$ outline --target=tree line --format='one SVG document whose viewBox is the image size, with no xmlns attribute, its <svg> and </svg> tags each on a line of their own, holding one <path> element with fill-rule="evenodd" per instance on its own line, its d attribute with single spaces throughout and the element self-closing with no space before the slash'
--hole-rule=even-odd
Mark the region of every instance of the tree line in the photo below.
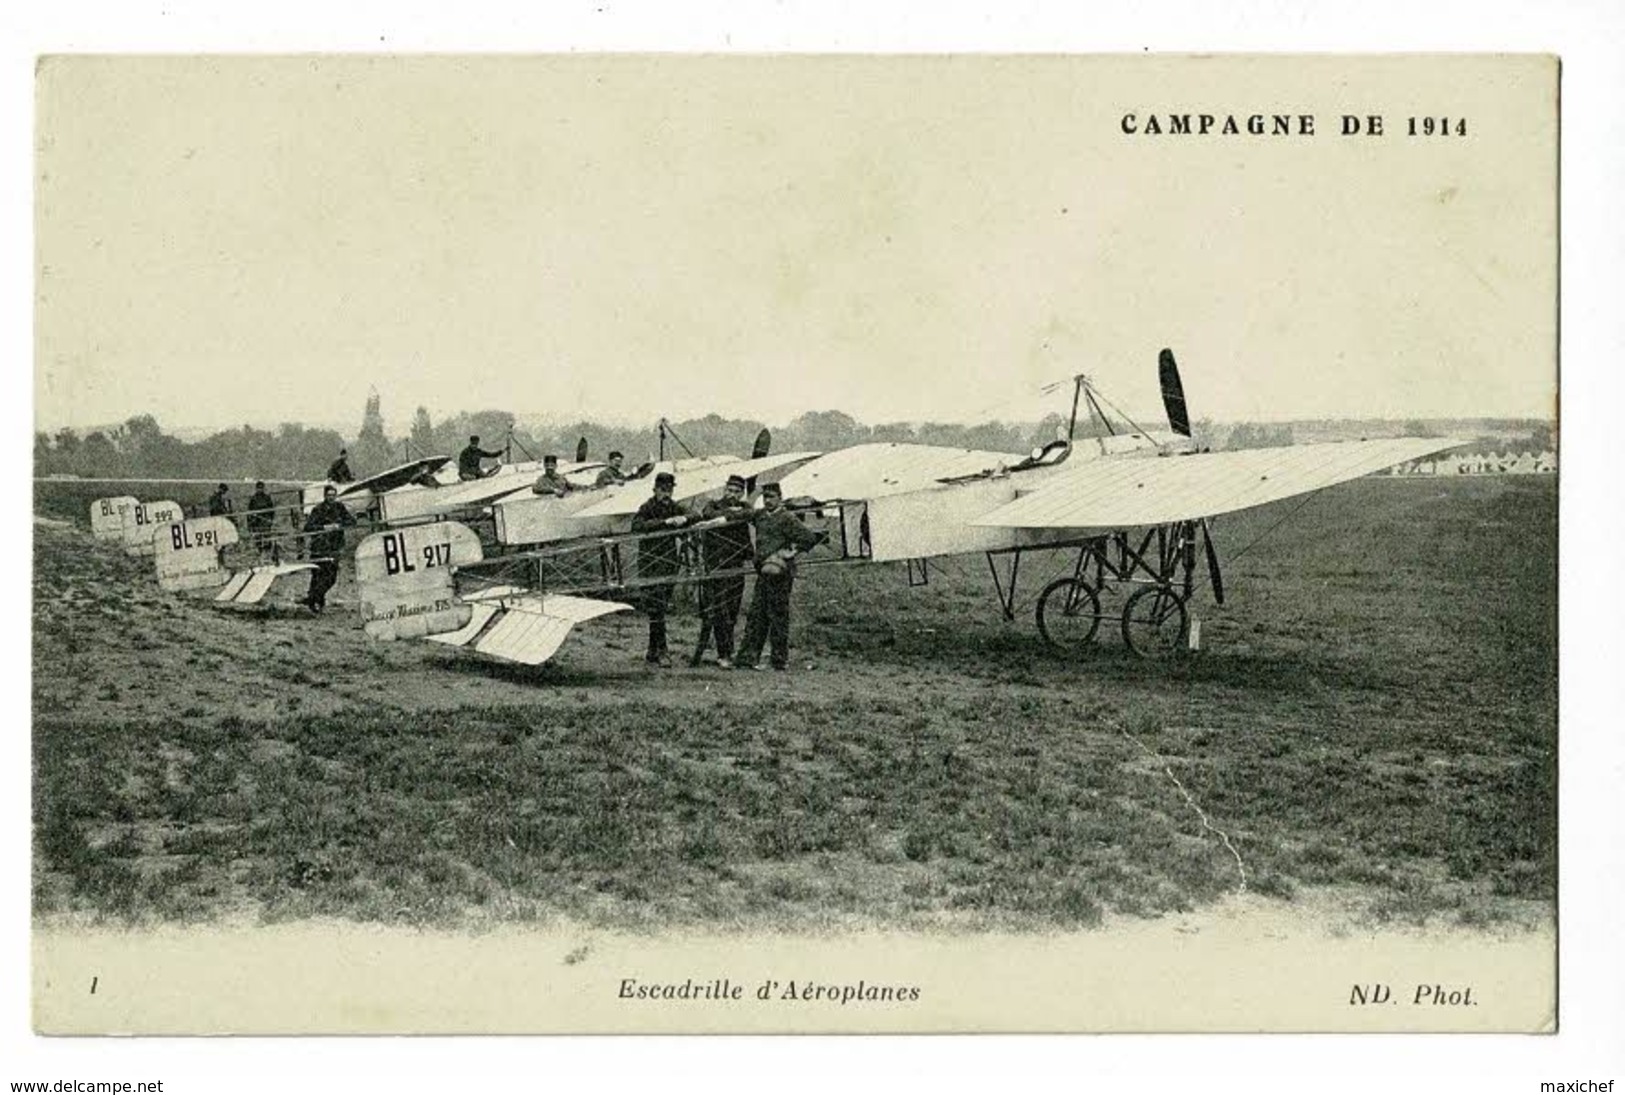
<svg viewBox="0 0 1625 1095">
<path fill-rule="evenodd" d="M 347 438 L 337 430 L 285 423 L 272 430 L 243 425 L 189 443 L 166 433 L 151 415 L 134 416 L 118 426 L 80 434 L 70 428 L 34 435 L 35 475 L 72 475 L 87 478 L 174 478 L 320 480 L 341 448 L 348 448 L 351 468 L 359 478 L 422 456 L 454 455 L 476 434 L 488 451 L 510 445 L 513 460 L 538 459 L 551 452 L 570 460 L 579 438 L 586 437 L 592 459 L 620 449 L 632 464 L 658 456 L 659 428 L 616 426 L 583 420 L 554 427 L 526 426 L 505 410 L 462 412 L 434 421 L 426 408 L 418 406 L 405 432 L 389 432 L 378 394 L 369 394 L 357 433 Z M 867 425 L 838 410 L 808 412 L 773 430 L 773 452 L 828 451 L 868 442 L 908 442 L 1022 454 L 1065 435 L 1066 417 L 1053 413 L 1039 422 L 921 423 L 896 422 Z M 665 456 L 748 454 L 763 422 L 710 415 L 669 423 Z M 1213 449 L 1254 448 L 1294 443 L 1291 424 L 1217 424 L 1204 420 L 1193 424 L 1196 444 Z M 1426 436 L 1433 432 L 1425 422 L 1406 423 L 1404 433 Z M 1531 442 L 1551 442 L 1550 430 L 1542 426 L 1532 431 Z M 1100 432 L 1100 424 L 1079 422 L 1079 436 Z"/>
<path fill-rule="evenodd" d="M 454 455 L 476 434 L 486 450 L 507 449 L 514 460 L 539 459 L 550 452 L 571 460 L 579 438 L 587 438 L 590 458 L 601 459 L 611 450 L 623 451 L 631 464 L 659 456 L 659 427 L 629 427 L 582 420 L 549 428 L 521 425 L 510 412 L 497 410 L 462 412 L 435 421 L 425 407 L 418 407 L 404 433 L 388 430 L 379 396 L 369 395 L 358 430 L 348 438 L 337 430 L 285 423 L 272 430 L 245 425 L 190 442 L 167 434 L 152 415 L 135 416 L 117 426 L 80 434 L 71 428 L 35 433 L 34 456 L 36 476 L 67 475 L 89 478 L 215 478 L 227 480 L 319 480 L 341 449 L 347 449 L 351 468 L 359 478 L 422 456 Z M 773 452 L 828 451 L 871 441 L 911 442 L 1019 453 L 1055 438 L 1065 419 L 1055 414 L 1038 423 L 892 423 L 870 426 L 834 410 L 806 413 L 773 431 Z M 765 423 L 712 415 L 668 423 L 666 458 L 727 453 L 747 455 Z"/>
</svg>

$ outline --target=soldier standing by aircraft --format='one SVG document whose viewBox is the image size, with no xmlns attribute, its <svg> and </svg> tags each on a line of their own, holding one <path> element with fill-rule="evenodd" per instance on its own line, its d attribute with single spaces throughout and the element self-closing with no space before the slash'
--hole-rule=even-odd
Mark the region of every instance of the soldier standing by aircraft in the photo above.
<svg viewBox="0 0 1625 1095">
<path fill-rule="evenodd" d="M 210 516 L 229 516 L 232 511 L 232 505 L 228 496 L 230 487 L 224 483 L 220 483 L 208 499 L 208 512 Z"/>
<path fill-rule="evenodd" d="M 746 479 L 734 474 L 728 479 L 723 497 L 711 500 L 701 509 L 702 528 L 707 528 L 702 544 L 704 570 L 709 574 L 724 571 L 742 571 L 752 558 L 750 523 L 751 507 L 745 499 Z M 731 670 L 734 651 L 734 633 L 743 602 L 745 575 L 738 573 L 706 578 L 697 585 L 702 617 L 701 631 L 689 665 L 696 668 L 713 636 L 717 646 L 719 668 Z"/>
<path fill-rule="evenodd" d="M 255 485 L 255 493 L 250 496 L 247 505 L 247 526 L 251 540 L 257 552 L 263 555 L 268 545 L 272 528 L 275 501 L 267 491 L 265 481 L 257 481 Z"/>
<path fill-rule="evenodd" d="M 550 454 L 543 457 L 543 472 L 533 484 L 532 492 L 537 495 L 563 496 L 571 492 L 573 486 L 557 471 L 558 457 Z"/>
<path fill-rule="evenodd" d="M 627 478 L 626 474 L 621 470 L 624 457 L 620 451 L 613 451 L 608 454 L 607 461 L 607 466 L 602 469 L 596 479 L 595 485 L 601 487 L 623 483 Z"/>
<path fill-rule="evenodd" d="M 758 663 L 765 640 L 771 643 L 771 663 L 776 670 L 788 670 L 790 602 L 795 572 L 795 556 L 821 542 L 823 534 L 810 531 L 792 514 L 783 508 L 782 490 L 775 482 L 762 488 L 763 511 L 755 519 L 757 579 L 738 662 L 741 667 L 761 668 Z"/>
<path fill-rule="evenodd" d="M 467 446 L 458 455 L 458 473 L 460 481 L 470 481 L 484 478 L 487 474 L 482 467 L 482 459 L 499 459 L 502 455 L 501 451 L 485 451 L 480 446 L 480 436 L 472 435 Z"/>
<path fill-rule="evenodd" d="M 354 481 L 354 476 L 348 464 L 347 455 L 347 449 L 341 449 L 339 455 L 327 469 L 326 478 L 329 482 L 340 484 L 347 484 Z"/>
<path fill-rule="evenodd" d="M 655 478 L 654 495 L 640 507 L 633 519 L 631 528 L 635 534 L 682 528 L 694 519 L 674 498 L 675 475 L 662 471 Z M 666 617 L 674 587 L 670 582 L 645 587 L 644 604 L 649 617 L 649 637 L 646 661 L 665 668 L 672 665 L 667 646 Z M 656 578 L 676 575 L 680 568 L 679 547 L 676 536 L 661 536 L 640 542 L 638 553 L 638 573 L 640 578 Z"/>
<path fill-rule="evenodd" d="M 337 581 L 339 565 L 338 558 L 345 545 L 344 528 L 355 525 L 355 518 L 342 503 L 337 501 L 337 489 L 329 484 L 324 491 L 324 501 L 312 509 L 305 522 L 304 531 L 309 535 L 309 558 L 318 566 L 312 575 L 308 595 L 301 602 L 318 614 L 324 610 L 326 595 Z"/>
</svg>

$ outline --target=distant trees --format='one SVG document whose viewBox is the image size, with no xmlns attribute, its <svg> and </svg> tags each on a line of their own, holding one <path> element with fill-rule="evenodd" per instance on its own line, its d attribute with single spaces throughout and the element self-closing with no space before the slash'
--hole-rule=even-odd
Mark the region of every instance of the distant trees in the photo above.
<svg viewBox="0 0 1625 1095">
<path fill-rule="evenodd" d="M 1290 445 L 1294 443 L 1293 430 L 1290 425 L 1276 425 L 1241 423 L 1232 428 L 1225 441 L 1224 448 L 1231 450 L 1265 448 Z"/>
<path fill-rule="evenodd" d="M 108 430 L 94 430 L 81 439 L 71 428 L 58 431 L 54 438 L 35 434 L 35 475 L 68 474 L 91 478 L 190 478 L 314 480 L 319 477 L 344 443 L 339 433 L 286 423 L 274 432 L 248 426 L 222 431 L 191 444 L 164 433 L 152 416 L 140 416 Z"/>
<path fill-rule="evenodd" d="M 416 410 L 409 438 L 413 454 L 418 456 L 434 455 L 435 439 L 434 429 L 428 410 L 420 405 Z"/>
<path fill-rule="evenodd" d="M 338 432 L 285 422 L 274 431 L 243 425 L 188 443 L 167 434 L 150 414 L 82 435 L 71 427 L 34 434 L 35 475 L 66 474 L 103 477 L 318 480 L 346 441 Z M 460 412 L 435 423 L 426 407 L 416 408 L 407 437 L 390 439 L 378 393 L 370 392 L 365 405 L 360 431 L 349 445 L 352 469 L 360 478 L 403 462 L 408 440 L 414 455 L 453 455 L 476 433 L 487 450 L 502 448 L 512 430 L 515 459 L 554 453 L 572 460 L 579 437 L 589 439 L 589 459 L 603 459 L 611 449 L 623 451 L 632 465 L 658 456 L 658 435 L 655 426 L 611 426 L 584 420 L 553 427 L 516 428 L 515 415 L 502 409 Z M 872 427 L 839 410 L 807 412 L 774 431 L 773 452 L 830 451 L 868 442 L 918 443 L 1022 455 L 1066 435 L 1067 417 L 1056 412 L 1035 423 L 887 422 Z M 666 456 L 748 454 L 763 423 L 710 414 L 672 423 Z M 1473 436 L 1469 429 L 1498 428 L 1480 447 L 1538 452 L 1556 447 L 1553 424 L 1527 419 L 1403 423 L 1402 433 L 1415 436 Z M 1193 438 L 1199 446 L 1236 450 L 1294 444 L 1294 424 L 1241 423 L 1228 426 L 1204 419 L 1194 423 Z M 1401 423 L 1348 421 L 1332 423 L 1298 422 L 1308 441 L 1348 435 L 1392 436 Z M 1086 436 L 1098 423 L 1079 421 L 1078 436 Z"/>
<path fill-rule="evenodd" d="M 360 476 L 400 463 L 399 454 L 393 453 L 386 433 L 381 408 L 381 396 L 374 390 L 368 393 L 361 426 L 354 442 L 350 447 L 350 465 Z"/>
<path fill-rule="evenodd" d="M 850 416 L 840 411 L 831 410 L 804 413 L 793 420 L 780 432 L 786 449 L 797 450 L 829 451 L 869 441 L 869 431 Z"/>
</svg>

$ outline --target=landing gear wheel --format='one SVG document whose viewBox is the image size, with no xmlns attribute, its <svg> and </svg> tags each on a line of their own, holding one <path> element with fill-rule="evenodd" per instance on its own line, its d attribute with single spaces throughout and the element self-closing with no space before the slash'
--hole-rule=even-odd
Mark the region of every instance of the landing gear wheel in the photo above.
<svg viewBox="0 0 1625 1095">
<path fill-rule="evenodd" d="M 1046 586 L 1039 596 L 1036 611 L 1036 622 L 1041 633 L 1051 646 L 1066 653 L 1079 654 L 1087 652 L 1097 633 L 1101 617 L 1099 598 L 1096 592 L 1087 582 L 1073 578 L 1061 578 Z"/>
<path fill-rule="evenodd" d="M 1122 615 L 1122 631 L 1125 642 L 1136 654 L 1146 658 L 1162 658 L 1183 652 L 1188 632 L 1188 613 L 1182 596 L 1174 589 L 1163 586 L 1149 586 L 1134 593 L 1125 604 Z"/>
</svg>

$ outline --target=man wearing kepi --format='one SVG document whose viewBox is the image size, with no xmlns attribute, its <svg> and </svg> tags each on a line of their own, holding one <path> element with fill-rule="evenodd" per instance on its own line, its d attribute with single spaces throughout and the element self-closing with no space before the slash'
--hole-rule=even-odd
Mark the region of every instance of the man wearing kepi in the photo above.
<svg viewBox="0 0 1625 1095">
<path fill-rule="evenodd" d="M 763 511 L 755 519 L 757 578 L 738 663 L 741 667 L 756 668 L 765 641 L 770 641 L 772 666 L 779 670 L 788 670 L 790 602 L 794 578 L 796 556 L 820 542 L 824 535 L 807 529 L 793 514 L 783 508 L 782 492 L 778 484 L 769 484 L 762 488 Z"/>
<path fill-rule="evenodd" d="M 632 522 L 633 533 L 664 532 L 681 528 L 691 522 L 692 516 L 673 499 L 676 477 L 668 472 L 660 472 L 655 479 L 653 496 L 639 508 Z M 666 618 L 673 587 L 669 581 L 644 587 L 643 602 L 649 618 L 648 662 L 663 667 L 672 665 L 667 646 Z M 638 552 L 638 578 L 656 579 L 675 575 L 679 569 L 679 548 L 676 535 L 661 535 L 640 542 Z"/>
<path fill-rule="evenodd" d="M 749 519 L 752 511 L 745 499 L 746 480 L 737 475 L 729 476 L 723 497 L 711 500 L 701 509 L 702 528 L 706 528 L 702 543 L 704 569 L 707 575 L 737 570 L 741 573 L 706 578 L 698 587 L 702 618 L 701 632 L 689 664 L 698 667 L 711 639 L 715 638 L 719 668 L 731 669 L 734 650 L 734 633 L 743 600 L 745 581 L 743 570 L 753 557 Z"/>
<path fill-rule="evenodd" d="M 208 512 L 210 516 L 225 516 L 232 514 L 232 505 L 229 495 L 229 486 L 222 482 L 208 499 Z"/>
<path fill-rule="evenodd" d="M 573 488 L 567 479 L 558 472 L 558 457 L 550 454 L 543 457 L 543 472 L 533 484 L 532 492 L 537 495 L 561 497 L 571 492 Z"/>
<path fill-rule="evenodd" d="M 481 464 L 484 459 L 498 459 L 503 455 L 501 451 L 485 451 L 480 446 L 480 436 L 472 435 L 467 446 L 460 451 L 458 458 L 458 472 L 460 481 L 469 481 L 481 479 L 487 475 Z"/>
<path fill-rule="evenodd" d="M 595 486 L 602 487 L 624 483 L 628 477 L 622 469 L 623 455 L 620 451 L 613 451 L 608 454 L 607 464 L 599 473 L 595 481 Z"/>
<path fill-rule="evenodd" d="M 257 551 L 263 554 L 269 547 L 275 508 L 275 501 L 268 492 L 264 481 L 257 481 L 254 494 L 249 498 L 247 505 L 247 526 L 252 541 Z"/>
<path fill-rule="evenodd" d="M 309 558 L 318 567 L 312 574 L 308 595 L 301 602 L 314 612 L 321 613 L 325 606 L 325 597 L 337 580 L 339 566 L 338 558 L 345 546 L 345 528 L 354 526 L 355 520 L 346 507 L 337 500 L 337 489 L 329 484 L 324 491 L 324 501 L 312 509 L 305 522 L 304 530 L 309 536 Z"/>
<path fill-rule="evenodd" d="M 348 464 L 348 458 L 347 449 L 341 449 L 339 455 L 330 465 L 326 473 L 326 478 L 333 483 L 347 484 L 353 482 L 354 476 Z"/>
</svg>

